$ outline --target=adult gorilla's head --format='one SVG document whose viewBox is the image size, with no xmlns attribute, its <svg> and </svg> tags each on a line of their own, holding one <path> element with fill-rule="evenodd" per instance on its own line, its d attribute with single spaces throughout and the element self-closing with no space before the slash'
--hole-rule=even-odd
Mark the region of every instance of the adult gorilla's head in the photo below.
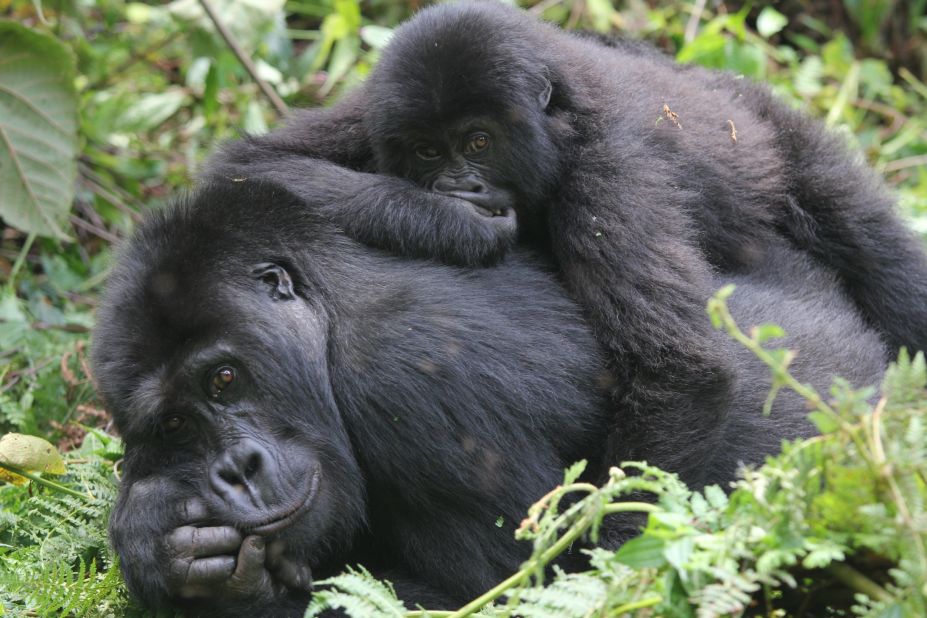
<svg viewBox="0 0 927 618">
<path fill-rule="evenodd" d="M 111 536 L 129 587 L 148 606 L 179 605 L 218 615 L 303 615 L 311 582 L 357 561 L 391 580 L 408 599 L 444 608 L 486 589 L 526 560 L 530 548 L 514 541 L 513 529 L 530 504 L 560 480 L 563 468 L 579 458 L 597 458 L 607 415 L 601 357 L 585 321 L 550 274 L 524 255 L 498 268 L 473 271 L 400 260 L 353 241 L 313 212 L 318 203 L 300 202 L 281 189 L 245 181 L 203 188 L 193 198 L 145 222 L 119 259 L 100 309 L 94 343 L 94 366 L 101 392 L 126 443 L 123 485 L 110 523 Z"/>
<path fill-rule="evenodd" d="M 447 5 L 425 10 L 397 30 L 366 85 L 371 104 L 365 113 L 365 125 L 371 139 L 378 170 L 407 178 L 436 191 L 458 196 L 497 216 L 506 216 L 512 209 L 535 205 L 549 193 L 559 176 L 560 158 L 567 150 L 565 140 L 571 129 L 557 115 L 565 93 L 560 81 L 530 36 L 541 25 L 523 13 L 487 2 Z"/>
<path fill-rule="evenodd" d="M 107 297 L 100 310 L 94 344 L 94 364 L 99 387 L 126 445 L 125 484 L 113 518 L 113 542 L 123 554 L 122 566 L 134 593 L 146 601 L 160 603 L 167 588 L 177 587 L 170 569 L 151 569 L 138 553 L 165 553 L 165 548 L 147 547 L 161 531 L 185 524 L 232 527 L 245 536 L 260 535 L 298 564 L 318 564 L 331 549 L 346 545 L 365 520 L 360 473 L 332 396 L 326 362 L 329 314 L 306 299 L 305 290 L 314 284 L 300 279 L 287 263 L 274 257 L 293 254 L 284 242 L 253 233 L 240 208 L 231 222 L 226 208 L 233 202 L 277 200 L 295 211 L 303 206 L 283 192 L 236 186 L 236 190 L 203 192 L 197 202 L 148 219 L 122 256 L 109 282 Z M 213 564 L 202 580 L 187 588 L 188 596 L 228 565 Z M 163 555 L 160 559 L 165 568 L 175 556 Z"/>
</svg>

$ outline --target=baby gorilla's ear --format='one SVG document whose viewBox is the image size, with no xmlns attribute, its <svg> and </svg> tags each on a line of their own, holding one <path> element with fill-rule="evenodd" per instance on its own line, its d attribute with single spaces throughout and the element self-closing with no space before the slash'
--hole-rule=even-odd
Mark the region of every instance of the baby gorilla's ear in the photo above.
<svg viewBox="0 0 927 618">
<path fill-rule="evenodd" d="M 545 67 L 544 73 L 542 90 L 538 96 L 538 101 L 542 110 L 545 110 L 549 104 L 551 99 L 553 88 L 551 80 L 549 78 L 547 69 Z"/>
</svg>

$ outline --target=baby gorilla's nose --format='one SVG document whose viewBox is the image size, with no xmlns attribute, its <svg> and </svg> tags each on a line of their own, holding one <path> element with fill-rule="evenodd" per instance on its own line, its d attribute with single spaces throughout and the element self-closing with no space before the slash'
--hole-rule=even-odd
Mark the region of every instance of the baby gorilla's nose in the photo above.
<svg viewBox="0 0 927 618">
<path fill-rule="evenodd" d="M 479 194 L 487 192 L 487 187 L 480 178 L 472 174 L 467 174 L 463 176 L 454 176 L 442 175 L 432 184 L 432 189 L 437 192 L 453 195 L 462 194 Z"/>
</svg>

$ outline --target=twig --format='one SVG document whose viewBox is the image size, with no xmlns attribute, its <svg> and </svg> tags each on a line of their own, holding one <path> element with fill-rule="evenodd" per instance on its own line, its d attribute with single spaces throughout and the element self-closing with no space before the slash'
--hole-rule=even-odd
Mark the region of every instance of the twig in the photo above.
<svg viewBox="0 0 927 618">
<path fill-rule="evenodd" d="M 852 106 L 871 111 L 891 119 L 891 123 L 887 130 L 891 133 L 897 132 L 909 119 L 908 117 L 897 110 L 887 105 L 875 101 L 871 101 L 857 98 L 852 101 Z"/>
<path fill-rule="evenodd" d="M 245 53 L 221 20 L 208 0 L 199 0 L 199 2 L 223 39 L 258 86 L 262 92 L 266 96 L 280 116 L 285 116 L 288 110 L 287 106 L 272 87 L 258 75 L 257 69 L 253 62 Z"/>
<path fill-rule="evenodd" d="M 912 167 L 927 165 L 927 155 L 917 155 L 888 162 L 883 167 L 883 172 L 888 173 L 893 172 Z"/>
<path fill-rule="evenodd" d="M 706 0 L 697 0 L 695 4 L 691 15 L 687 23 L 684 34 L 684 39 L 685 43 L 690 43 L 695 39 L 702 14 L 706 5 Z"/>
<path fill-rule="evenodd" d="M 94 225 L 76 216 L 72 215 L 70 218 L 71 223 L 76 227 L 83 229 L 100 238 L 113 244 L 117 244 L 122 241 L 119 237 L 104 229 Z"/>
<path fill-rule="evenodd" d="M 140 222 L 142 218 L 141 214 L 135 209 L 124 202 L 106 188 L 92 178 L 84 174 L 82 169 L 81 174 L 84 181 L 89 187 L 91 191 L 105 200 L 119 210 L 127 215 L 136 223 Z"/>
<path fill-rule="evenodd" d="M 138 213 L 145 209 L 145 203 L 141 200 L 117 184 L 109 182 L 109 179 L 105 178 L 93 169 L 94 162 L 88 155 L 82 155 L 79 159 L 79 170 L 81 175 L 87 178 L 107 191 L 117 194 L 123 201 L 125 207 Z"/>
<path fill-rule="evenodd" d="M 546 10 L 556 5 L 563 0 L 543 0 L 543 1 L 531 7 L 528 11 L 529 12 L 537 15 L 542 13 Z"/>
</svg>

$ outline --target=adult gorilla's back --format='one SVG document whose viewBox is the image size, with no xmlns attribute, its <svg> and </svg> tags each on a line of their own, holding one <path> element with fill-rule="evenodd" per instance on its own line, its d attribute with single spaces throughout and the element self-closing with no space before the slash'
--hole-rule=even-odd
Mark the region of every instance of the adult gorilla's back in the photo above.
<svg viewBox="0 0 927 618">
<path fill-rule="evenodd" d="M 595 470 L 615 462 L 597 461 L 615 414 L 604 397 L 610 374 L 581 314 L 546 267 L 520 251 L 495 268 L 470 270 L 398 259 L 356 243 L 281 188 L 245 182 L 205 188 L 182 205 L 148 219 L 122 254 L 100 309 L 94 345 L 95 375 L 126 444 L 123 485 L 111 522 L 112 539 L 131 590 L 149 606 L 177 605 L 218 615 L 301 615 L 310 581 L 358 561 L 392 580 L 403 598 L 435 607 L 452 606 L 486 589 L 517 567 L 529 549 L 513 540 L 513 529 L 531 503 L 560 481 L 563 468 L 578 458 L 591 459 Z M 783 324 L 800 346 L 799 378 L 822 389 L 836 372 L 861 385 L 878 380 L 884 350 L 827 277 L 785 248 L 768 256 L 768 279 L 742 280 L 730 306 L 743 325 L 772 320 Z M 729 479 L 738 460 L 754 462 L 778 447 L 780 439 L 809 433 L 804 407 L 796 398 L 781 397 L 770 418 L 758 412 L 768 389 L 767 372 L 750 354 L 732 343 L 729 352 L 738 357 L 738 401 L 725 415 L 727 429 L 709 477 L 718 483 Z M 699 436 L 667 435 L 659 448 L 687 450 Z"/>
</svg>

